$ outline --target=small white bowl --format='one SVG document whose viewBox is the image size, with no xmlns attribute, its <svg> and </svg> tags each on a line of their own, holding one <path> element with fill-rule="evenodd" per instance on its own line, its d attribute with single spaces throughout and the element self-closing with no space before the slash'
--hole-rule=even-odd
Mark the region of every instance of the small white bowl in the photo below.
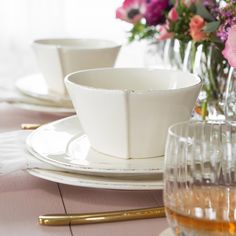
<svg viewBox="0 0 236 236">
<path fill-rule="evenodd" d="M 93 148 L 100 152 L 117 157 L 129 159 L 130 158 L 145 158 L 161 156 L 164 154 L 165 143 L 168 127 L 173 124 L 178 122 L 187 120 L 191 117 L 191 113 L 198 95 L 201 88 L 201 79 L 195 75 L 185 72 L 170 70 L 131 68 L 105 68 L 91 70 L 81 71 L 68 75 L 65 79 L 65 83 L 85 133 L 87 134 Z"/>
<path fill-rule="evenodd" d="M 121 45 L 116 43 L 112 41 L 100 39 L 72 39 L 66 38 L 62 39 L 56 38 L 58 39 L 43 39 L 35 40 L 32 45 L 35 53 L 37 62 L 40 69 L 44 77 L 50 92 L 51 91 L 60 94 L 66 94 L 66 89 L 64 85 L 64 79 L 66 75 L 75 71 L 87 69 L 106 67 L 113 67 L 120 49 Z"/>
</svg>

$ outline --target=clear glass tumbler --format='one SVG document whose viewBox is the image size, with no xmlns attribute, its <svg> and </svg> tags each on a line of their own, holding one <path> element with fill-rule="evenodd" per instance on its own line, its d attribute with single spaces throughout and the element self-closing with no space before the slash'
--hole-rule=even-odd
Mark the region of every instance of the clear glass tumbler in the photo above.
<svg viewBox="0 0 236 236">
<path fill-rule="evenodd" d="M 168 221 L 176 235 L 187 236 L 219 236 L 236 235 L 236 127 L 226 122 L 218 123 L 209 123 L 194 121 L 190 121 L 171 126 L 169 129 L 166 147 L 164 180 L 165 184 L 164 193 L 164 199 Z"/>
</svg>

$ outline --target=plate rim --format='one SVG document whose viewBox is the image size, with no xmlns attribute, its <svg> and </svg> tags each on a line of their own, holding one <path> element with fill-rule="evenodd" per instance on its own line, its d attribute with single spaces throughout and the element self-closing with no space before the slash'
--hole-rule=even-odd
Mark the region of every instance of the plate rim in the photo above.
<svg viewBox="0 0 236 236">
<path fill-rule="evenodd" d="M 51 102 L 59 101 L 57 102 L 62 101 L 67 102 L 71 101 L 69 96 L 62 95 L 58 94 L 48 91 L 48 93 L 49 94 L 45 95 L 39 93 L 35 93 L 26 89 L 25 90 L 22 86 L 22 83 L 26 80 L 30 80 L 31 77 L 35 77 L 35 79 L 41 78 L 43 81 L 43 75 L 40 73 L 34 73 L 32 74 L 23 76 L 18 78 L 15 83 L 15 87 L 21 92 L 26 95 L 34 98 L 43 100 L 48 101 L 53 101 Z"/>
<path fill-rule="evenodd" d="M 72 171 L 77 173 L 92 174 L 114 175 L 124 174 L 129 175 L 148 175 L 163 174 L 163 168 L 139 169 L 138 171 L 135 169 L 119 169 L 113 170 L 115 169 L 98 168 L 94 169 L 94 166 L 93 168 L 85 166 L 80 167 L 77 163 L 76 167 L 69 164 L 57 162 L 41 154 L 36 152 L 33 147 L 32 140 L 34 135 L 41 130 L 45 129 L 46 128 L 48 132 L 47 126 L 60 123 L 61 122 L 74 119 L 78 119 L 77 115 L 72 115 L 74 116 L 71 116 L 54 121 L 47 124 L 43 125 L 37 129 L 30 133 L 26 140 L 26 146 L 28 151 L 33 155 L 40 160 L 55 166 Z M 156 157 L 159 158 L 164 158 L 164 156 L 160 157 Z M 149 158 L 152 159 L 154 158 Z"/>
<path fill-rule="evenodd" d="M 51 106 L 46 106 L 34 104 L 26 103 L 11 103 L 11 106 L 25 110 L 32 111 L 48 113 L 67 113 L 72 114 L 70 113 L 75 113 L 75 112 L 74 108 L 61 107 Z"/>
<path fill-rule="evenodd" d="M 148 183 L 144 184 L 138 184 L 137 180 L 136 185 L 126 184 L 125 183 L 123 179 L 123 183 L 119 183 L 111 182 L 112 177 L 109 179 L 105 177 L 101 177 L 97 176 L 98 180 L 92 180 L 88 178 L 92 176 L 80 174 L 74 174 L 80 176 L 76 177 L 66 177 L 60 171 L 56 171 L 40 169 L 34 168 L 36 169 L 28 169 L 27 172 L 33 176 L 50 181 L 58 183 L 65 184 L 78 187 L 83 187 L 97 189 L 121 190 L 138 191 L 148 191 L 163 190 L 164 186 L 164 184 L 163 180 L 158 181 L 157 179 L 156 183 L 158 184 L 154 185 L 152 184 L 150 188 L 150 181 L 145 181 Z M 56 179 L 55 176 L 49 176 L 46 174 L 52 172 L 50 173 L 54 175 L 64 177 Z M 66 179 L 69 178 L 75 178 L 73 179 L 77 181 L 70 182 Z M 81 175 L 85 179 L 81 180 Z M 115 179 L 119 180 L 119 177 Z M 86 179 L 87 177 L 87 181 L 86 183 Z"/>
</svg>

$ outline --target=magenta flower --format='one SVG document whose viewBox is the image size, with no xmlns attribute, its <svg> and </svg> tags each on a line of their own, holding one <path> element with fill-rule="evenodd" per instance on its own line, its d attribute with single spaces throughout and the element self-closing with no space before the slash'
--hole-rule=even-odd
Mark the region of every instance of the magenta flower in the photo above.
<svg viewBox="0 0 236 236">
<path fill-rule="evenodd" d="M 146 1 L 144 0 L 126 0 L 122 3 L 124 4 L 116 10 L 116 18 L 118 18 L 120 19 L 128 22 L 134 24 L 140 21 L 143 17 L 145 13 L 146 9 Z"/>
<path fill-rule="evenodd" d="M 170 5 L 168 0 L 147 0 L 147 7 L 146 12 L 144 17 L 145 17 L 148 26 L 154 25 L 161 24 L 165 22 L 165 11 L 169 9 Z"/>
<path fill-rule="evenodd" d="M 225 44 L 225 47 L 222 53 L 227 60 L 230 65 L 235 68 L 236 68 L 236 25 L 233 25 L 230 29 L 228 33 L 228 38 Z"/>
</svg>

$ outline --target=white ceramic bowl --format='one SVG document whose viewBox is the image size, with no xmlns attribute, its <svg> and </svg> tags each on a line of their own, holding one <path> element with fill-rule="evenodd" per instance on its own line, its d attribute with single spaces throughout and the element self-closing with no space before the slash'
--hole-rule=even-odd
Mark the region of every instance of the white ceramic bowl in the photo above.
<svg viewBox="0 0 236 236">
<path fill-rule="evenodd" d="M 168 127 L 175 123 L 189 119 L 193 108 L 201 87 L 201 82 L 200 78 L 192 74 L 185 72 L 169 70 L 150 69 L 134 68 L 130 69 L 116 68 L 100 69 L 81 71 L 68 75 L 65 79 L 66 86 L 80 120 L 85 133 L 87 134 L 93 148 L 100 152 L 117 157 L 126 158 L 143 158 L 160 156 L 164 154 L 165 143 Z"/>
<path fill-rule="evenodd" d="M 37 62 L 40 69 L 45 79 L 47 84 L 50 91 L 60 94 L 66 94 L 66 90 L 64 84 L 64 77 L 68 74 L 80 70 L 96 68 L 107 67 L 113 67 L 120 49 L 121 45 L 116 43 L 112 41 L 100 39 L 72 39 L 67 38 L 63 39 L 43 39 L 35 40 L 32 45 L 35 53 Z"/>
</svg>

